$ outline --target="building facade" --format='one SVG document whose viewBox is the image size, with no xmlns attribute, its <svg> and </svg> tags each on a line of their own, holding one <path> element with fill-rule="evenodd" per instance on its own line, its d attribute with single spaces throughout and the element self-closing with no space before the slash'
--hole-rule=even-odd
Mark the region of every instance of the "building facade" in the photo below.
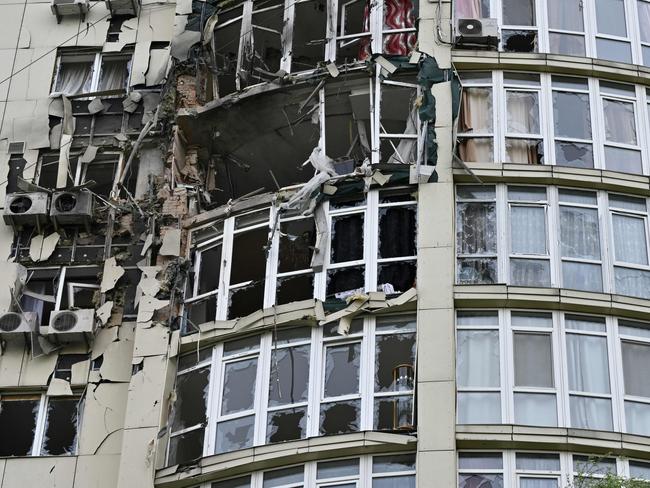
<svg viewBox="0 0 650 488">
<path fill-rule="evenodd" d="M 35 486 L 82 488 L 230 488 L 353 487 L 564 488 L 608 473 L 650 480 L 650 223 L 650 2 L 643 0 L 386 0 L 382 2 L 318 0 L 35 2 L 0 3 L 0 87 L 3 224 L 0 233 L 4 283 L 0 288 L 0 488 Z"/>
</svg>

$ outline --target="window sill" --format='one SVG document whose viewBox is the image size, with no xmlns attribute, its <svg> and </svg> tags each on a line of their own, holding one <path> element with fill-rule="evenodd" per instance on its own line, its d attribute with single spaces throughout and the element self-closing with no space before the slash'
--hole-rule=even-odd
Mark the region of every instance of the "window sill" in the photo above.
<svg viewBox="0 0 650 488">
<path fill-rule="evenodd" d="M 585 452 L 628 456 L 643 459 L 650 459 L 650 437 L 622 433 L 568 428 L 523 426 L 506 424 L 508 425 L 456 425 L 456 432 L 457 447 L 461 449 L 501 449 L 505 448 L 514 449 L 555 449 L 578 452 Z"/>
<path fill-rule="evenodd" d="M 644 320 L 650 320 L 650 300 L 613 294 L 590 292 L 559 288 L 542 288 L 510 286 L 503 284 L 494 285 L 454 285 L 454 294 L 455 306 L 459 308 L 465 307 L 472 308 L 486 307 L 529 308 L 570 311 L 586 313 L 597 313 Z"/>
<path fill-rule="evenodd" d="M 518 183 L 563 185 L 622 192 L 650 196 L 650 176 L 617 172 L 601 169 L 589 169 L 550 165 L 532 165 L 508 163 L 465 163 L 482 182 L 498 182 L 505 181 Z M 460 183 L 476 183 L 475 178 L 463 169 L 454 169 L 454 181 Z"/>
<path fill-rule="evenodd" d="M 494 69 L 539 71 L 597 77 L 646 84 L 650 68 L 638 65 L 616 62 L 595 58 L 542 53 L 510 53 L 491 51 L 479 51 L 459 49 L 455 49 L 451 52 L 454 64 L 458 70 L 477 69 Z"/>
<path fill-rule="evenodd" d="M 413 451 L 415 447 L 416 437 L 407 435 L 375 432 L 360 432 L 358 433 L 312 438 L 302 440 L 256 447 L 233 452 L 205 457 L 198 460 L 195 467 L 190 469 L 173 466 L 158 470 L 155 479 L 155 486 L 160 488 L 194 486 L 198 483 L 206 482 L 217 477 L 222 478 L 287 465 L 303 463 L 309 461 L 357 455 L 401 451 Z"/>
</svg>

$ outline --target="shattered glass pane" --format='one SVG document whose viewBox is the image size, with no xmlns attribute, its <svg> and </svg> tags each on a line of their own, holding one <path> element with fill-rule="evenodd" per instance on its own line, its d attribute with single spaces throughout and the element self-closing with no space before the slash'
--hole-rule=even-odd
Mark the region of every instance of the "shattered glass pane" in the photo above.
<svg viewBox="0 0 650 488">
<path fill-rule="evenodd" d="M 256 416 L 252 415 L 218 423 L 216 437 L 216 453 L 223 453 L 246 448 L 251 447 L 253 442 L 254 420 Z"/>
<path fill-rule="evenodd" d="M 327 324 L 323 325 L 323 337 L 340 337 L 340 334 L 338 334 L 338 322 Z M 362 319 L 356 319 L 351 322 L 349 333 L 348 331 L 348 336 L 353 335 L 357 335 L 363 333 L 364 325 Z"/>
<path fill-rule="evenodd" d="M 242 70 L 240 74 L 245 85 L 251 84 L 266 80 L 279 70 L 282 57 L 281 35 L 283 28 L 283 16 L 284 10 L 279 6 L 259 13 L 253 12 L 252 19 L 253 26 L 252 33 L 252 45 L 248 47 L 245 43 L 246 37 L 244 37 L 244 50 L 242 64 Z"/>
<path fill-rule="evenodd" d="M 280 230 L 279 254 L 278 263 L 278 272 L 282 273 L 309 269 L 316 240 L 316 233 L 315 224 L 313 219 L 301 219 L 280 223 Z"/>
<path fill-rule="evenodd" d="M 461 160 L 465 162 L 492 162 L 494 159 L 493 138 L 467 137 L 462 137 L 458 139 L 458 155 Z"/>
<path fill-rule="evenodd" d="M 608 141 L 624 144 L 636 145 L 637 141 L 634 103 L 618 100 L 603 99 L 603 110 L 605 121 L 605 130 L 607 142 Z"/>
<path fill-rule="evenodd" d="M 250 475 L 246 476 L 240 477 L 239 478 L 231 479 L 223 481 L 215 482 L 211 484 L 211 488 L 250 488 L 251 484 L 250 483 Z"/>
<path fill-rule="evenodd" d="M 331 244 L 331 263 L 337 263 L 359 260 L 363 259 L 364 238 L 364 218 L 363 214 L 354 214 L 352 215 L 338 216 L 332 218 Z"/>
<path fill-rule="evenodd" d="M 644 270 L 620 267 L 619 265 L 614 268 L 615 272 L 615 288 L 617 293 L 624 295 L 635 296 L 643 298 L 650 298 L 650 272 Z"/>
<path fill-rule="evenodd" d="M 3 433 L 0 445 L 0 456 L 26 456 L 31 453 L 34 434 L 36 426 L 36 417 L 38 412 L 40 400 L 38 397 L 16 397 L 15 399 L 10 397 L 3 397 L 0 403 L 0 432 Z"/>
<path fill-rule="evenodd" d="M 546 287 L 550 286 L 550 265 L 548 260 L 520 259 L 510 259 L 511 277 L 511 284 L 519 286 L 533 286 Z"/>
<path fill-rule="evenodd" d="M 594 168 L 593 148 L 592 144 L 587 143 L 567 142 L 556 140 L 555 143 L 555 156 L 557 165 L 585 168 Z"/>
<path fill-rule="evenodd" d="M 502 44 L 505 52 L 537 52 L 537 32 L 533 31 L 515 30 L 502 30 Z"/>
<path fill-rule="evenodd" d="M 198 294 L 202 294 L 217 289 L 219 285 L 221 262 L 221 258 L 222 244 L 215 245 L 216 246 L 201 252 L 201 258 L 198 282 Z"/>
<path fill-rule="evenodd" d="M 414 377 L 413 371 L 415 356 L 415 334 L 392 334 L 388 335 L 378 335 L 375 340 L 376 344 L 375 363 L 375 392 L 400 391 L 405 391 L 412 390 Z"/>
<path fill-rule="evenodd" d="M 214 34 L 215 57 L 217 73 L 218 96 L 223 97 L 236 91 L 235 78 L 236 80 L 237 63 L 239 44 L 239 39 L 241 35 L 241 20 L 223 27 L 219 27 L 215 29 Z"/>
<path fill-rule="evenodd" d="M 107 199 L 112 188 L 117 166 L 117 161 L 112 162 L 94 162 L 88 164 L 82 183 L 87 183 L 91 181 L 95 182 L 94 186 L 91 187 L 93 192 Z"/>
<path fill-rule="evenodd" d="M 79 398 L 49 398 L 48 402 L 46 422 L 42 449 L 40 455 L 69 455 L 74 453 L 76 446 L 78 419 L 78 410 Z"/>
<path fill-rule="evenodd" d="M 329 270 L 327 274 L 327 296 L 329 297 L 334 296 L 355 290 L 363 290 L 365 286 L 365 274 L 363 266 L 357 266 L 348 268 Z"/>
<path fill-rule="evenodd" d="M 493 284 L 497 283 L 497 258 L 458 258 L 458 284 Z"/>
<path fill-rule="evenodd" d="M 228 319 L 243 317 L 263 308 L 264 292 L 264 281 L 262 281 L 230 291 L 230 301 L 228 311 Z"/>
<path fill-rule="evenodd" d="M 293 24 L 292 57 L 291 71 L 293 72 L 316 68 L 319 62 L 322 62 L 325 58 L 327 3 L 323 0 L 313 0 L 315 1 L 297 3 L 295 6 L 295 19 Z"/>
<path fill-rule="evenodd" d="M 553 111 L 555 136 L 583 139 L 591 139 L 591 121 L 590 112 L 589 95 L 585 93 L 573 93 L 567 92 L 553 91 Z"/>
<path fill-rule="evenodd" d="M 317 465 L 317 479 L 319 480 L 354 476 L 359 474 L 359 458 L 351 459 L 319 462 Z"/>
<path fill-rule="evenodd" d="M 459 254 L 471 254 L 496 253 L 496 209 L 494 203 L 458 203 L 456 223 L 457 227 L 457 250 Z"/>
<path fill-rule="evenodd" d="M 234 340 L 224 343 L 223 352 L 224 357 L 230 356 L 241 353 L 252 352 L 259 349 L 260 338 L 259 335 L 253 335 L 255 336 L 246 337 L 239 339 Z"/>
<path fill-rule="evenodd" d="M 255 385 L 257 373 L 257 358 L 252 358 L 235 362 L 227 363 L 224 368 L 224 381 L 221 411 L 221 415 L 225 415 L 253 409 L 255 394 Z"/>
<path fill-rule="evenodd" d="M 415 474 L 410 476 L 394 476 L 378 478 L 373 479 L 372 484 L 372 488 L 415 488 Z"/>
<path fill-rule="evenodd" d="M 375 399 L 374 410 L 374 430 L 410 430 L 414 428 L 413 417 L 412 413 L 413 409 L 413 402 L 411 396 L 397 396 L 393 397 L 381 397 Z"/>
<path fill-rule="evenodd" d="M 355 394 L 359 392 L 359 376 L 361 345 L 359 342 L 355 342 L 347 344 L 328 346 L 325 352 L 325 371 L 323 395 L 324 398 L 331 398 L 351 394 Z"/>
<path fill-rule="evenodd" d="M 410 471 L 415 470 L 415 465 L 416 461 L 415 454 L 406 454 L 402 455 L 374 456 L 373 461 L 372 473 L 380 473 L 404 471 Z"/>
<path fill-rule="evenodd" d="M 175 391 L 176 395 L 171 421 L 171 428 L 172 432 L 178 431 L 204 423 L 206 420 L 206 412 L 210 367 L 206 367 L 177 376 Z M 196 360 L 196 355 L 192 353 L 189 357 Z"/>
<path fill-rule="evenodd" d="M 602 274 L 601 265 L 597 264 L 563 261 L 562 266 L 563 287 L 565 288 L 599 292 L 603 291 Z"/>
<path fill-rule="evenodd" d="M 280 346 L 284 344 L 288 344 L 311 339 L 311 331 L 310 327 L 292 327 L 292 328 L 277 330 L 274 335 L 274 344 Z"/>
<path fill-rule="evenodd" d="M 416 209 L 413 205 L 408 207 L 392 207 L 379 209 L 379 234 L 378 257 L 382 258 L 386 258 L 416 255 L 416 241 L 415 237 L 416 223 Z"/>
<path fill-rule="evenodd" d="M 272 443 L 300 439 L 306 437 L 306 430 L 307 414 L 306 407 L 295 408 L 269 412 L 268 418 L 267 437 L 267 442 Z"/>
<path fill-rule="evenodd" d="M 233 285 L 253 280 L 263 280 L 265 275 L 266 265 L 266 258 L 265 249 L 267 245 L 268 237 L 268 227 L 262 227 L 255 229 L 235 234 L 233 240 L 233 250 L 232 254 L 230 282 Z"/>
<path fill-rule="evenodd" d="M 284 304 L 296 301 L 311 299 L 314 295 L 314 277 L 312 273 L 279 278 L 277 287 L 276 302 L 277 305 Z"/>
<path fill-rule="evenodd" d="M 208 347 L 199 350 L 197 355 L 196 351 L 189 354 L 186 354 L 178 358 L 178 371 L 182 371 L 211 358 L 212 354 L 212 348 Z"/>
<path fill-rule="evenodd" d="M 340 434 L 358 431 L 360 426 L 360 400 L 352 400 L 348 401 L 322 404 L 320 412 L 320 435 L 326 435 Z"/>
<path fill-rule="evenodd" d="M 200 428 L 195 430 L 178 435 L 170 438 L 168 460 L 168 465 L 184 464 L 195 460 L 201 457 L 203 453 L 204 429 Z"/>
<path fill-rule="evenodd" d="M 307 400 L 308 392 L 310 349 L 310 345 L 303 345 L 301 346 L 289 347 L 272 350 L 270 379 L 269 382 L 269 406 L 273 407 L 281 405 L 293 404 Z"/>
<path fill-rule="evenodd" d="M 217 295 L 215 294 L 199 301 L 185 304 L 186 315 L 186 319 L 182 333 L 184 334 L 190 334 L 198 331 L 198 325 L 215 320 L 216 314 L 216 303 Z"/>
<path fill-rule="evenodd" d="M 416 263 L 411 260 L 406 262 L 398 262 L 378 265 L 379 274 L 378 279 L 378 290 L 383 290 L 387 295 L 392 294 L 402 293 L 415 286 L 417 269 Z"/>
<path fill-rule="evenodd" d="M 304 478 L 304 466 L 298 466 L 270 471 L 264 472 L 263 484 L 263 488 L 274 488 L 297 483 L 302 483 Z"/>
</svg>

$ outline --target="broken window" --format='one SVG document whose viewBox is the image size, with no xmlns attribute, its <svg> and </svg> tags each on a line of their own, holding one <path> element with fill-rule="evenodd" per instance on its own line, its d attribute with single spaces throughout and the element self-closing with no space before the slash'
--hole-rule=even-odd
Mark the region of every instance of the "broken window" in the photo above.
<svg viewBox="0 0 650 488">
<path fill-rule="evenodd" d="M 13 456 L 43 456 L 70 455 L 75 454 L 81 401 L 79 396 L 67 397 L 47 397 L 43 395 L 3 395 L 0 399 L 0 428 L 4 434 L 2 444 L 0 448 L 0 456 L 4 457 Z"/>
<path fill-rule="evenodd" d="M 24 312 L 35 312 L 39 320 L 39 325 L 49 325 L 50 313 L 56 309 L 56 291 L 58 286 L 59 274 L 59 269 L 38 269 L 29 271 L 27 282 L 22 289 L 22 294 L 19 298 L 19 305 L 18 309 Z"/>
<path fill-rule="evenodd" d="M 491 186 L 457 186 L 456 228 L 457 254 L 457 279 L 459 283 L 479 283 L 492 284 L 497 282 L 497 252 L 495 187 Z"/>
<path fill-rule="evenodd" d="M 117 154 L 105 154 L 96 157 L 93 162 L 81 164 L 81 171 L 80 184 L 86 184 L 90 188 L 92 192 L 106 199 L 108 199 L 113 186 L 113 183 L 117 175 L 117 170 L 121 167 L 120 162 L 121 155 Z M 119 126 L 121 126 L 121 115 L 120 120 L 117 132 L 119 132 Z"/>
<path fill-rule="evenodd" d="M 316 231 L 314 218 L 293 218 L 280 221 L 279 228 L 278 271 L 277 275 L 278 281 L 276 296 L 276 304 L 280 304 L 313 298 L 314 276 L 311 267 L 311 262 L 316 242 Z"/>
<path fill-rule="evenodd" d="M 553 98 L 554 138 L 556 164 L 579 167 L 594 167 L 589 91 L 586 79 L 552 76 L 553 88 Z"/>
<path fill-rule="evenodd" d="M 238 74 L 238 57 L 242 24 L 242 11 L 243 7 L 240 5 L 219 13 L 220 24 L 215 28 L 213 39 L 214 53 L 216 63 L 217 75 L 217 89 L 219 97 L 223 97 L 239 89 Z"/>
<path fill-rule="evenodd" d="M 72 378 L 72 366 L 79 362 L 85 361 L 89 358 L 87 354 L 60 354 L 58 357 L 57 362 L 54 373 L 54 377 L 70 382 Z"/>
<path fill-rule="evenodd" d="M 206 411 L 207 407 L 210 369 L 211 349 L 202 349 L 199 354 L 193 353 L 180 357 L 175 389 L 175 400 L 170 421 L 170 437 L 168 455 L 168 464 L 172 465 L 186 463 L 202 456 L 207 415 Z"/>
<path fill-rule="evenodd" d="M 492 73 L 471 72 L 473 73 L 464 73 L 462 78 L 463 86 L 458 128 L 458 137 L 459 141 L 458 148 L 459 157 L 464 161 L 471 162 L 487 162 L 494 161 L 493 97 L 492 90 Z"/>
<path fill-rule="evenodd" d="M 69 267 L 63 268 L 60 279 L 60 285 L 57 291 L 57 309 L 64 310 L 70 308 L 95 308 L 96 299 L 99 289 L 99 280 L 98 276 L 101 270 L 98 267 L 89 266 L 87 267 Z"/>
<path fill-rule="evenodd" d="M 39 169 L 35 181 L 38 185 L 49 189 L 53 189 L 57 188 L 57 176 L 59 164 L 59 154 L 50 154 L 46 153 L 41 155 L 40 160 Z M 77 165 L 78 155 L 71 154 L 69 158 L 68 170 L 68 177 L 66 183 L 67 188 L 75 185 L 76 165 Z"/>
<path fill-rule="evenodd" d="M 375 351 L 375 381 L 374 430 L 414 430 L 414 414 L 413 398 L 415 375 L 415 354 L 416 322 L 410 318 L 404 319 L 393 318 L 389 319 L 378 319 L 376 326 Z"/>
<path fill-rule="evenodd" d="M 245 13 L 249 8 L 253 9 L 250 14 L 251 24 L 247 25 L 245 20 L 241 51 L 241 66 L 238 74 L 240 82 L 240 89 L 254 84 L 273 79 L 281 68 L 282 52 L 281 38 L 283 29 L 284 8 L 284 0 L 263 0 L 258 2 L 252 2 L 252 7 L 247 3 L 244 7 Z"/>
<path fill-rule="evenodd" d="M 41 450 L 40 455 L 54 456 L 55 455 L 71 455 L 75 453 L 76 449 L 81 399 L 78 397 L 70 397 L 54 398 L 50 397 L 47 402 L 45 423 Z"/>
<path fill-rule="evenodd" d="M 113 95 L 125 92 L 128 84 L 130 64 L 130 55 L 118 54 L 104 54 L 90 51 L 84 54 L 77 51 L 75 54 L 62 53 L 58 56 L 56 74 L 52 87 L 52 93 L 60 93 L 68 96 L 99 92 L 111 92 L 106 95 Z"/>
<path fill-rule="evenodd" d="M 582 56 L 586 55 L 585 36 L 584 6 L 582 0 L 546 0 L 549 30 L 549 52 L 559 54 Z"/>
<path fill-rule="evenodd" d="M 180 357 L 179 361 L 176 391 L 177 398 L 170 426 L 169 464 L 189 461 L 188 457 L 178 458 L 188 452 L 201 454 L 205 429 L 215 436 L 208 444 L 212 450 L 203 454 L 223 453 L 264 444 L 297 440 L 315 436 L 366 430 L 412 430 L 414 426 L 414 410 L 415 320 L 411 315 L 376 319 L 372 318 L 354 320 L 346 336 L 338 332 L 339 324 L 333 323 L 322 327 L 301 327 L 279 328 L 262 334 L 235 339 L 217 345 L 213 348 Z M 213 415 L 205 417 L 206 402 L 213 405 Z M 365 384 L 375 384 L 374 390 L 360 387 Z M 214 367 L 211 386 L 209 370 L 211 363 Z M 214 398 L 205 399 L 209 390 Z M 315 416 L 307 412 L 319 412 Z"/>
<path fill-rule="evenodd" d="M 541 119 L 540 104 L 539 77 L 535 75 L 506 76 L 504 82 L 506 86 L 506 109 L 507 117 L 505 141 L 506 153 L 506 161 L 525 164 L 543 164 L 543 140 L 541 134 L 541 128 L 543 123 Z"/>
<path fill-rule="evenodd" d="M 295 5 L 293 12 L 293 20 L 288 22 L 288 28 L 292 30 L 291 41 L 291 48 L 288 60 L 291 72 L 304 71 L 317 68 L 325 59 L 327 15 L 327 7 L 328 3 L 324 0 L 307 0 L 303 1 L 290 2 L 290 5 Z M 290 7 L 287 12 L 291 12 Z"/>
</svg>

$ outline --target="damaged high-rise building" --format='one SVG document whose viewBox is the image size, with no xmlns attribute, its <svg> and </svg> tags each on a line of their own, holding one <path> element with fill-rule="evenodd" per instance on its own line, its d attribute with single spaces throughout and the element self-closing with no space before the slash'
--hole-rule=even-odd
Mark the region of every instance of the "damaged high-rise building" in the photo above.
<svg viewBox="0 0 650 488">
<path fill-rule="evenodd" d="M 559 488 L 593 486 L 608 474 L 650 480 L 650 9 L 650 0 L 16 0 L 0 2 L 0 145 L 2 201 L 0 311 L 0 488 Z"/>
</svg>

